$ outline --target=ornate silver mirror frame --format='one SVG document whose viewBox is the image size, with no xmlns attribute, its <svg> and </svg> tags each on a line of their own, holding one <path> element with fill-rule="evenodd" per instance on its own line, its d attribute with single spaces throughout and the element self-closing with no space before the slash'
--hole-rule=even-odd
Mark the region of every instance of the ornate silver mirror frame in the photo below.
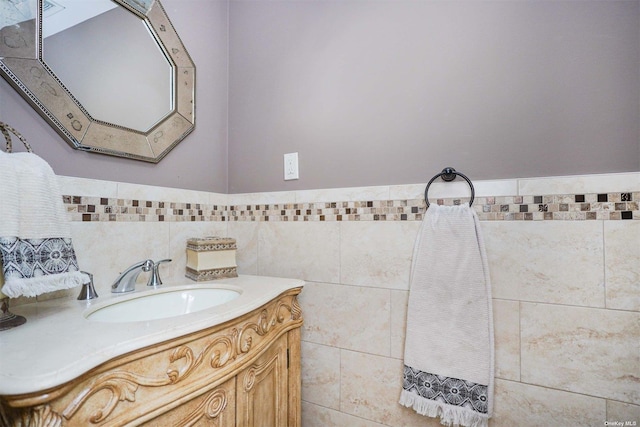
<svg viewBox="0 0 640 427">
<path fill-rule="evenodd" d="M 147 131 L 140 131 L 94 119 L 58 78 L 43 59 L 42 44 L 43 0 L 29 0 L 37 3 L 37 17 L 0 29 L 0 73 L 67 142 L 76 149 L 157 163 L 195 128 L 195 66 L 169 19 L 159 0 L 112 0 L 144 21 L 170 64 L 173 72 L 172 96 L 173 106 L 171 111 Z"/>
</svg>

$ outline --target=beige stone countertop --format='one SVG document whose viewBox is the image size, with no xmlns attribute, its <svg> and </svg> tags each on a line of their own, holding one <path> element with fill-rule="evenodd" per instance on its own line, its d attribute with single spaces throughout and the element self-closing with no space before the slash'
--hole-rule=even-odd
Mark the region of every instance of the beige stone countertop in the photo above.
<svg viewBox="0 0 640 427">
<path fill-rule="evenodd" d="M 116 323 L 108 323 L 86 320 L 85 313 L 105 304 L 135 297 L 154 290 L 143 290 L 144 285 L 138 285 L 135 292 L 124 295 L 108 294 L 89 302 L 76 300 L 60 299 L 28 304 L 11 308 L 12 312 L 27 318 L 27 323 L 18 327 L 0 332 L 0 395 L 13 395 L 40 391 L 66 383 L 95 367 L 113 358 L 141 348 L 217 325 L 240 316 L 261 306 L 286 291 L 305 285 L 303 280 L 257 276 L 240 276 L 235 278 L 204 282 L 194 282 L 184 278 L 184 282 L 161 285 L 161 289 L 180 287 L 197 287 L 205 285 L 237 290 L 241 292 L 240 296 L 229 302 L 189 314 L 156 320 Z"/>
</svg>

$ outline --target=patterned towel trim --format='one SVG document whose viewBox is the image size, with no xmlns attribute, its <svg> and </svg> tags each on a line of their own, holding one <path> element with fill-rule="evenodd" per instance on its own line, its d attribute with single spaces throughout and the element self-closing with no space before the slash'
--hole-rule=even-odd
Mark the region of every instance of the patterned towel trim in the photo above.
<svg viewBox="0 0 640 427">
<path fill-rule="evenodd" d="M 404 365 L 403 386 L 400 402 L 403 406 L 412 407 L 420 414 L 432 417 L 440 416 L 443 425 L 458 425 L 474 427 L 479 426 L 486 426 L 488 422 L 488 386 L 450 377 L 442 376 L 426 372 Z"/>
<path fill-rule="evenodd" d="M 0 252 L 5 283 L 2 290 L 4 294 L 10 297 L 26 296 L 30 297 L 57 290 L 70 288 L 81 285 L 86 278 L 84 273 L 80 273 L 74 249 L 70 238 L 21 239 L 16 237 L 0 237 Z"/>
</svg>

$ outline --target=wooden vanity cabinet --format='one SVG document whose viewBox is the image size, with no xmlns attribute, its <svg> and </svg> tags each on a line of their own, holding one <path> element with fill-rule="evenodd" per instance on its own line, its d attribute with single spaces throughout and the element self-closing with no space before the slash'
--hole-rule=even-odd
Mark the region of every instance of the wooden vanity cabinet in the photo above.
<svg viewBox="0 0 640 427">
<path fill-rule="evenodd" d="M 269 427 L 288 426 L 288 391 L 287 344 L 285 340 L 279 339 L 250 367 L 242 371 L 236 378 L 236 425 L 246 427 L 254 426 Z"/>
<path fill-rule="evenodd" d="M 297 297 L 302 288 L 296 288 L 282 294 L 263 306 L 229 322 L 130 353 L 105 363 L 71 382 L 42 392 L 16 396 L 0 396 L 0 424 L 13 427 L 132 426 L 163 427 L 185 426 L 246 427 L 301 427 L 300 328 L 303 320 Z"/>
<path fill-rule="evenodd" d="M 164 427 L 191 426 L 198 427 L 202 426 L 215 427 L 235 427 L 236 413 L 235 388 L 235 378 L 219 386 L 211 392 L 205 393 L 180 405 L 180 406 L 162 414 L 155 418 L 140 425 L 147 427 Z M 132 425 L 136 425 L 135 421 Z"/>
</svg>

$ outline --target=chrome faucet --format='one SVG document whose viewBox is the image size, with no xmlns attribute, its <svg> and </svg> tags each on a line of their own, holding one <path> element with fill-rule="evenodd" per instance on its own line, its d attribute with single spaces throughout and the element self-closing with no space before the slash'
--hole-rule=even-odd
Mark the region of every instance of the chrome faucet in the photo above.
<svg viewBox="0 0 640 427">
<path fill-rule="evenodd" d="M 111 287 L 112 289 L 111 293 L 123 293 L 135 291 L 135 284 L 139 275 L 142 271 L 147 272 L 153 269 L 155 263 L 151 260 L 147 259 L 131 266 L 121 273 L 119 277 L 114 282 Z"/>
</svg>

